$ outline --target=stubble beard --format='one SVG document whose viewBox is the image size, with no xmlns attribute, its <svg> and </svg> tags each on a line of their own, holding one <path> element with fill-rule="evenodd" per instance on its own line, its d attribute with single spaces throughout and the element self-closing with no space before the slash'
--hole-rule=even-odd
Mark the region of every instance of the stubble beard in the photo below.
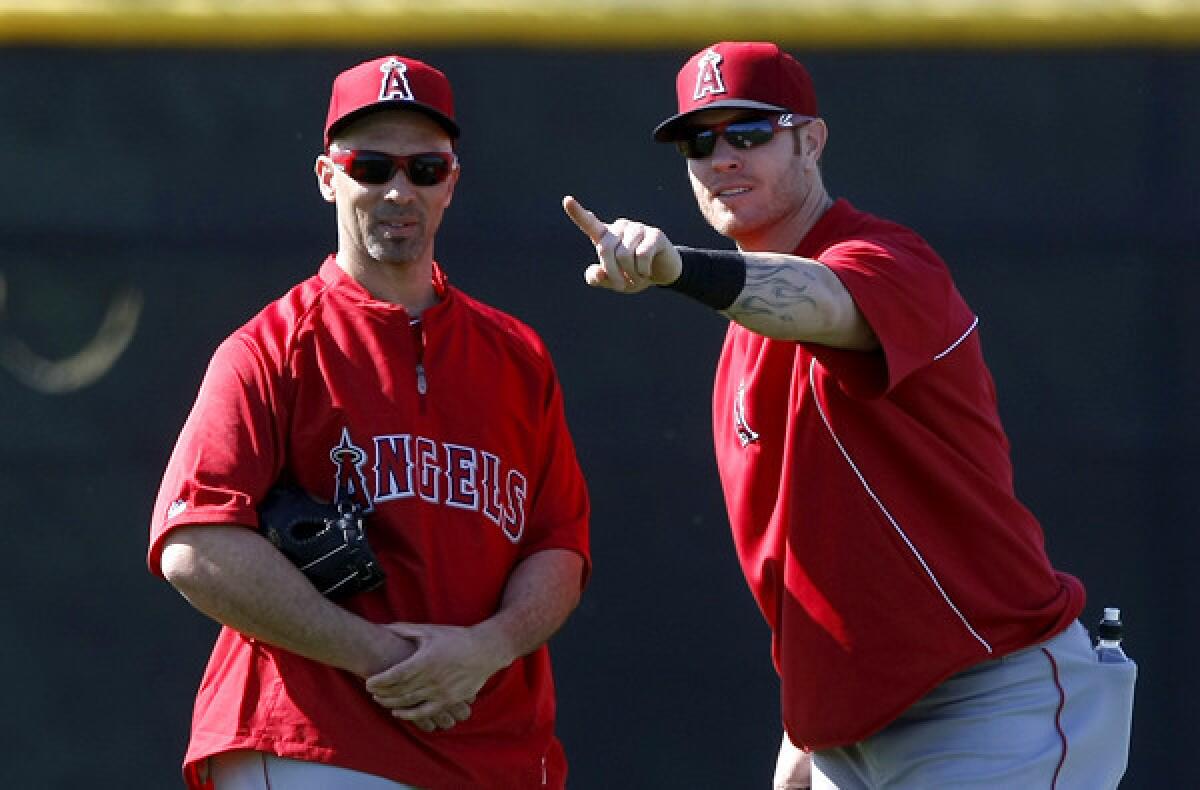
<svg viewBox="0 0 1200 790">
<path fill-rule="evenodd" d="M 367 230 L 364 241 L 367 253 L 373 259 L 382 264 L 402 266 L 419 262 L 428 249 L 429 238 L 424 219 L 419 217 L 417 235 L 390 239 L 378 223 Z"/>
<path fill-rule="evenodd" d="M 419 261 L 426 246 L 424 237 L 416 238 L 411 238 L 400 240 L 381 239 L 376 237 L 368 240 L 367 251 L 370 257 L 380 263 L 388 265 L 406 265 L 415 263 Z"/>
<path fill-rule="evenodd" d="M 770 221 L 762 219 L 762 210 L 755 210 L 752 214 L 761 217 L 757 222 L 745 211 L 738 213 L 723 205 L 720 200 L 712 196 L 706 194 L 701 197 L 699 205 L 702 215 L 710 226 L 719 234 L 736 242 L 741 238 L 755 231 L 758 226 Z"/>
<path fill-rule="evenodd" d="M 703 217 L 717 233 L 738 243 L 751 241 L 781 223 L 785 223 L 803 201 L 803 197 L 798 186 L 798 173 L 789 172 L 784 179 L 769 185 L 759 182 L 754 197 L 754 204 L 735 210 L 724 205 L 721 200 L 702 187 L 696 189 L 697 202 Z"/>
</svg>

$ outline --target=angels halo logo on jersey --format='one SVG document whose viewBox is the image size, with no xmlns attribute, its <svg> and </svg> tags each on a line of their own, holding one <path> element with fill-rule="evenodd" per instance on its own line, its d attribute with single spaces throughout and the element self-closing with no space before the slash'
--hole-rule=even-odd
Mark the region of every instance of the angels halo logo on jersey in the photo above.
<svg viewBox="0 0 1200 790">
<path fill-rule="evenodd" d="M 759 434 L 750 426 L 746 416 L 745 402 L 746 390 L 746 383 L 741 381 L 737 389 L 733 412 L 736 433 L 742 448 L 759 441 Z"/>
<path fill-rule="evenodd" d="M 340 443 L 329 452 L 329 458 L 336 468 L 334 501 L 339 503 L 348 501 L 356 503 L 366 514 L 374 511 L 363 468 L 367 459 L 367 454 L 362 448 L 355 445 L 351 439 L 348 428 L 343 427 Z"/>
<path fill-rule="evenodd" d="M 368 450 L 353 441 L 348 427 L 344 427 L 338 444 L 331 448 L 328 456 L 335 467 L 334 501 L 356 501 L 368 514 L 386 502 L 418 498 L 427 503 L 480 513 L 501 530 L 509 542 L 516 543 L 522 538 L 526 521 L 527 478 L 520 470 L 509 467 L 500 456 L 484 450 L 413 434 L 391 434 L 373 436 Z"/>
<path fill-rule="evenodd" d="M 693 101 L 699 101 L 706 95 L 714 95 L 726 93 L 726 89 L 720 69 L 720 65 L 723 59 L 721 55 L 711 48 L 697 62 L 698 71 L 696 84 L 693 96 Z"/>
</svg>

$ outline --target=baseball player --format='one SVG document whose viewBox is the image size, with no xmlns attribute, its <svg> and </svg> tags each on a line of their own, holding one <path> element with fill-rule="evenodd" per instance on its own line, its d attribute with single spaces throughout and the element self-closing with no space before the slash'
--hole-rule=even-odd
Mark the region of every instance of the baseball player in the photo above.
<svg viewBox="0 0 1200 790">
<path fill-rule="evenodd" d="M 626 218 L 605 224 L 570 196 L 563 208 L 594 244 L 598 259 L 585 273 L 588 284 L 630 294 L 660 285 L 693 298 L 730 319 L 713 392 L 713 429 L 719 470 L 735 544 L 745 577 L 773 633 L 772 657 L 781 679 L 783 737 L 775 777 L 775 788 L 1104 788 L 1116 786 L 1126 765 L 1135 670 L 1133 663 L 1099 665 L 1079 621 L 1085 595 L 1080 581 L 1051 567 L 1040 525 L 1014 494 L 1008 443 L 997 412 L 993 382 L 981 352 L 979 319 L 960 295 L 944 262 L 917 233 L 830 197 L 818 165 L 830 135 L 803 65 L 769 42 L 720 42 L 695 53 L 677 75 L 678 112 L 658 125 L 653 136 L 680 149 L 700 211 L 713 228 L 736 243 L 736 252 L 675 247 L 660 229 Z"/>
<path fill-rule="evenodd" d="M 356 65 L 335 78 L 316 175 L 320 194 L 335 207 L 339 246 L 310 277 L 270 304 L 218 346 L 166 469 L 152 519 L 148 563 L 200 610 L 223 624 L 197 696 L 184 773 L 188 787 L 227 790 L 381 788 L 563 788 L 566 771 L 563 750 L 555 735 L 555 695 L 546 643 L 576 605 L 588 572 L 588 498 L 567 425 L 559 383 L 547 351 L 530 327 L 456 289 L 434 259 L 434 239 L 461 172 L 453 141 L 459 136 L 450 83 L 440 71 L 418 60 L 392 55 Z M 333 600 L 259 532 L 259 507 L 281 481 L 364 519 L 362 530 L 384 579 L 380 587 Z"/>
</svg>

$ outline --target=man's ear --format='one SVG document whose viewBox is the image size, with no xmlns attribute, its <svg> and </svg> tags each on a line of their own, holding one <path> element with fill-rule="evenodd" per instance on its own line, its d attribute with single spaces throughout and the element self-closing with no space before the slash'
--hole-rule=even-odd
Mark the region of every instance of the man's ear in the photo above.
<svg viewBox="0 0 1200 790">
<path fill-rule="evenodd" d="M 334 178 L 336 171 L 336 166 L 327 154 L 321 154 L 315 159 L 314 172 L 317 179 L 318 188 L 324 200 L 331 203 L 335 202 Z"/>
<path fill-rule="evenodd" d="M 814 155 L 814 161 L 819 162 L 823 154 L 828 138 L 828 128 L 824 120 L 820 118 L 816 118 L 801 129 L 801 133 L 806 150 L 811 151 Z"/>
</svg>

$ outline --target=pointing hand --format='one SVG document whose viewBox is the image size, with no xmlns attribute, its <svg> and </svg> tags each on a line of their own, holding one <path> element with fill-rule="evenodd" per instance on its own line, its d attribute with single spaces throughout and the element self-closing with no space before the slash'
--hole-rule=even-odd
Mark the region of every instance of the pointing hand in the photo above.
<svg viewBox="0 0 1200 790">
<path fill-rule="evenodd" d="M 637 293 L 652 285 L 668 285 L 678 278 L 681 268 L 680 257 L 673 244 L 659 228 L 622 218 L 607 225 L 571 196 L 563 198 L 563 208 L 572 221 L 594 244 L 598 262 L 588 266 L 585 272 L 585 281 L 590 285 L 625 293 Z"/>
</svg>

